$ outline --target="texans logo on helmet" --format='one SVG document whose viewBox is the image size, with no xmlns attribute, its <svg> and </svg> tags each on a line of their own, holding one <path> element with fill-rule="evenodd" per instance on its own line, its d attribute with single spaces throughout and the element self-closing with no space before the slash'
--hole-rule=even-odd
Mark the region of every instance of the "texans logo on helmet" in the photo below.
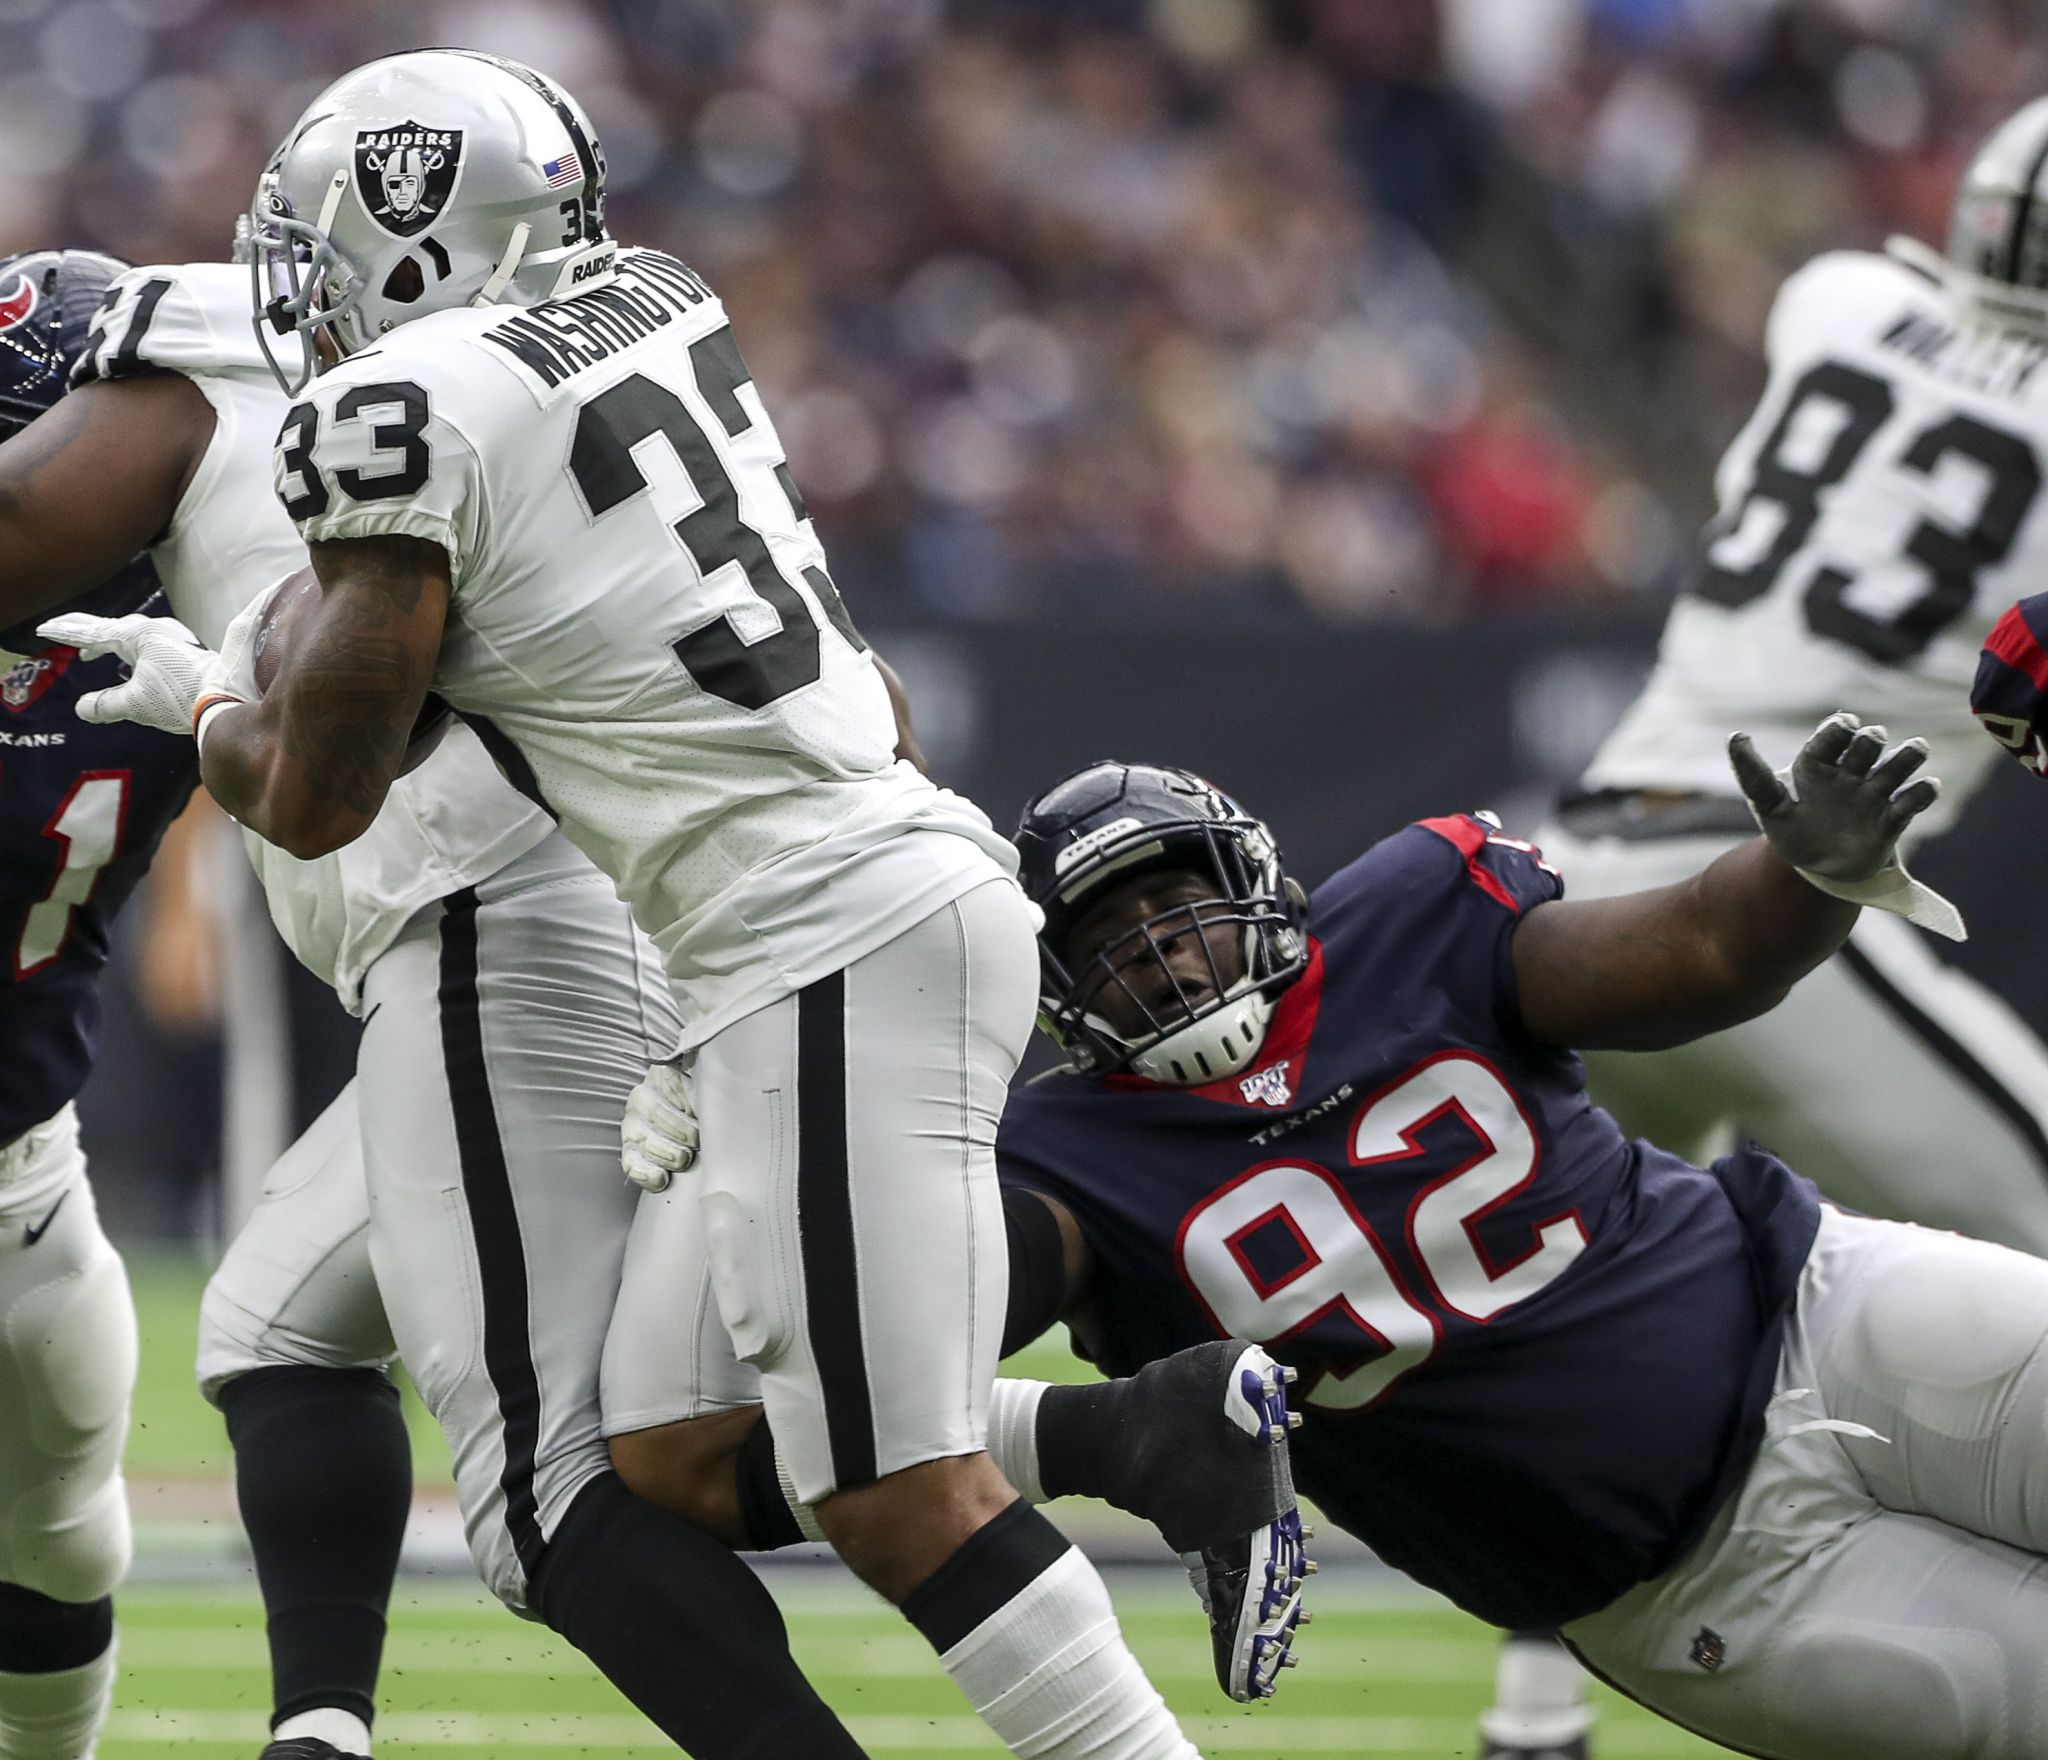
<svg viewBox="0 0 2048 1760">
<path fill-rule="evenodd" d="M 25 276 L 17 272 L 0 285 L 0 331 L 11 329 L 26 321 L 36 309 L 38 296 L 35 284 Z"/>
<path fill-rule="evenodd" d="M 432 129 L 410 120 L 392 127 L 358 132 L 354 155 L 358 192 L 373 220 L 386 231 L 398 237 L 413 237 L 423 231 L 446 209 L 461 168 L 463 130 Z"/>
</svg>

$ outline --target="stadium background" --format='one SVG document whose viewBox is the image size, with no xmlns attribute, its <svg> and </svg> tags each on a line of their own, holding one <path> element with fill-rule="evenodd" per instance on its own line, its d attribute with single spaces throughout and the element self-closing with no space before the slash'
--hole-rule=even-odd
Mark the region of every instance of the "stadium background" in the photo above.
<svg viewBox="0 0 2048 1760">
<path fill-rule="evenodd" d="M 0 250 L 86 244 L 142 261 L 219 257 L 272 142 L 325 79 L 373 55 L 437 42 L 499 49 L 545 67 L 582 96 L 609 151 L 614 231 L 677 251 L 721 289 L 855 614 L 910 682 L 935 767 L 1003 819 L 1047 776 L 1110 751 L 1192 763 L 1267 813 L 1306 879 L 1412 815 L 1491 803 L 1526 830 L 1629 699 L 1709 503 L 1710 466 L 1760 387 L 1759 333 L 1777 281 L 1819 248 L 1944 235 L 1947 194 L 1973 141 L 2048 81 L 2048 31 L 2019 0 L 363 0 L 0 0 Z M 150 1347 L 133 1454 L 151 1574 L 220 1581 L 132 1596 L 131 1677 L 111 1754 L 246 1752 L 261 1681 L 211 1417 L 188 1390 L 189 1313 L 206 1260 L 274 1147 L 346 1077 L 352 1030 L 321 992 L 288 972 L 221 826 L 195 821 L 126 918 L 105 1059 L 83 1105 L 102 1208 L 138 1270 Z M 1489 1650 L 1475 1628 L 1360 1577 L 1334 1597 L 1362 1610 L 1317 1627 L 1292 1709 L 1202 1726 L 1219 1752 L 1459 1752 L 1485 1689 Z M 413 1586 L 394 1665 L 395 1752 L 415 1742 L 633 1752 L 634 1723 L 537 1635 Z M 2043 946 L 2028 919 L 2048 834 L 2018 775 L 2001 778 L 1922 868 L 1966 904 L 1976 937 L 1960 956 L 2045 1025 Z M 877 1751 L 977 1746 L 943 1684 L 895 1626 L 812 1571 L 786 1577 L 798 1626 Z M 1142 1611 L 1139 1632 L 1177 1700 L 1213 1712 L 1194 1623 Z M 1607 1755 L 1688 1752 L 1671 1731 L 1617 1725 Z"/>
</svg>

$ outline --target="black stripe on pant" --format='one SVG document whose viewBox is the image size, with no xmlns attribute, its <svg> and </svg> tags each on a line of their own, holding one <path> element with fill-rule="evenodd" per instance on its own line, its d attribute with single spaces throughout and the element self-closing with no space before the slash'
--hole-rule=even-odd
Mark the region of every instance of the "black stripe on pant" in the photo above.
<svg viewBox="0 0 2048 1760">
<path fill-rule="evenodd" d="M 2030 1109 L 1938 1021 L 1919 1006 L 1876 966 L 1852 941 L 1841 947 L 1839 956 L 1855 979 L 1962 1080 L 2008 1121 L 2030 1150 L 2037 1168 L 2048 1178 L 2048 1134 Z"/>
<path fill-rule="evenodd" d="M 798 992 L 798 1218 L 808 1336 L 821 1385 L 836 1489 L 853 1489 L 873 1482 L 878 1475 L 872 1400 L 865 1360 L 847 1148 L 845 1010 L 844 972 L 820 980 Z"/>
<path fill-rule="evenodd" d="M 503 1464 L 499 1481 L 505 1497 L 505 1518 L 517 1558 L 530 1583 L 545 1557 L 546 1545 L 539 1523 L 534 1483 L 542 1404 L 528 1328 L 529 1302 L 527 1270 L 503 1143 L 488 1078 L 478 995 L 478 899 L 467 887 L 446 898 L 440 931 L 439 999 L 442 1046 L 463 1185 L 477 1258 L 483 1305 L 483 1357 L 503 1421 Z"/>
</svg>

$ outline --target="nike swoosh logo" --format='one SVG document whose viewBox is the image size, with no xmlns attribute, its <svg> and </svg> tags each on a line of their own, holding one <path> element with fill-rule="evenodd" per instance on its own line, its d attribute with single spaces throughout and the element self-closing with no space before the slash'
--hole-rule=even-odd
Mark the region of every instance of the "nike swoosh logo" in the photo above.
<svg viewBox="0 0 2048 1760">
<path fill-rule="evenodd" d="M 55 1219 L 69 1195 L 68 1189 L 57 1201 L 39 1224 L 27 1227 L 25 1231 L 24 1242 L 25 1247 L 33 1247 L 45 1234 Z"/>
</svg>

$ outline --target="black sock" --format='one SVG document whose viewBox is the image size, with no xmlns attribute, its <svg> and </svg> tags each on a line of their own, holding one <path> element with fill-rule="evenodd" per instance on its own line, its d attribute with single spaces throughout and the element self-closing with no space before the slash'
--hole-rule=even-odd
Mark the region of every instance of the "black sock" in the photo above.
<svg viewBox="0 0 2048 1760">
<path fill-rule="evenodd" d="M 1071 1548 L 1068 1539 L 1036 1509 L 1020 1499 L 1008 1506 L 974 1533 L 902 1602 L 901 1612 L 942 1657 L 1023 1591 Z"/>
<path fill-rule="evenodd" d="M 801 1673 L 790 1654 L 782 1614 L 759 1580 L 736 1554 L 704 1532 L 634 1496 L 614 1474 L 606 1473 L 581 1490 L 552 1538 L 535 1583 L 534 1607 L 550 1627 L 576 1646 L 662 1731 L 699 1760 L 856 1760 L 863 1752 Z"/>
<path fill-rule="evenodd" d="M 999 1356 L 1006 1357 L 1039 1337 L 1056 1322 L 1066 1299 L 1065 1247 L 1053 1209 L 1039 1194 L 1024 1188 L 1004 1187 L 1002 1192 L 1009 1270 L 1007 1306 Z"/>
<path fill-rule="evenodd" d="M 83 1667 L 104 1654 L 114 1635 L 113 1603 L 110 1596 L 84 1605 L 61 1602 L 21 1586 L 0 1581 L 0 1672 L 19 1674 L 51 1674 Z"/>
<path fill-rule="evenodd" d="M 273 1722 L 317 1707 L 334 1707 L 371 1723 L 389 1601 L 412 1499 L 410 1446 L 396 1388 L 380 1370 L 278 1366 L 249 1372 L 227 1382 L 218 1395 L 235 1455 L 237 1495 L 265 1606 L 274 1695 Z"/>
<path fill-rule="evenodd" d="M 1109 1492 L 1122 1476 L 1119 1471 L 1137 1438 L 1128 1401 L 1129 1381 L 1112 1380 L 1104 1383 L 1049 1387 L 1041 1399 L 1036 1420 L 1040 1481 L 1048 1499 L 1080 1494 L 1114 1501 Z"/>
<path fill-rule="evenodd" d="M 739 1513 L 750 1551 L 768 1551 L 802 1543 L 807 1539 L 790 1507 L 777 1466 L 774 1439 L 765 1418 L 751 1429 L 735 1458 Z"/>
</svg>

